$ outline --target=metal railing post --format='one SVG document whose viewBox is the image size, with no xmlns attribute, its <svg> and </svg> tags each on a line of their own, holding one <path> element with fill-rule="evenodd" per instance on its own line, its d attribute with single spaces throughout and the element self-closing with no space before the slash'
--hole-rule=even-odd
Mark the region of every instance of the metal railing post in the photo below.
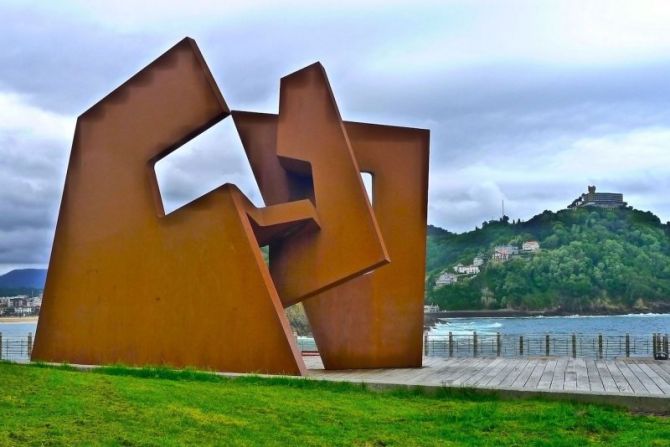
<svg viewBox="0 0 670 447">
<path fill-rule="evenodd" d="M 453 357 L 453 336 L 451 330 L 448 335 L 449 356 L 449 357 Z"/>
<path fill-rule="evenodd" d="M 476 331 L 473 331 L 473 357 L 476 357 L 477 355 L 477 346 L 478 344 L 477 335 Z"/>
<path fill-rule="evenodd" d="M 427 356 L 428 356 L 429 352 L 428 343 L 428 335 L 426 332 L 424 335 L 424 355 Z"/>
<path fill-rule="evenodd" d="M 522 357 L 524 350 L 524 343 L 523 336 L 520 336 L 519 341 L 519 353 Z"/>
<path fill-rule="evenodd" d="M 602 359 L 603 357 L 603 338 L 602 334 L 598 334 L 598 351 L 599 355 L 598 358 Z"/>
<path fill-rule="evenodd" d="M 626 332 L 625 339 L 625 355 L 627 358 L 630 357 L 630 335 L 627 333 Z"/>
<path fill-rule="evenodd" d="M 667 357 L 670 353 L 668 349 L 669 349 L 669 343 L 668 334 L 665 334 L 663 341 L 663 349 Z"/>
<path fill-rule="evenodd" d="M 2 360 L 2 353 L 3 341 L 2 332 L 0 332 L 0 360 Z"/>
<path fill-rule="evenodd" d="M 550 336 L 551 335 L 547 334 L 545 336 L 545 356 L 549 356 L 550 354 Z"/>
<path fill-rule="evenodd" d="M 497 356 L 499 357 L 501 354 L 501 336 L 500 332 L 497 332 L 496 335 L 496 348 Z"/>
<path fill-rule="evenodd" d="M 652 335 L 652 354 L 654 359 L 656 359 L 657 355 L 657 335 L 658 334 L 654 333 Z"/>
<path fill-rule="evenodd" d="M 572 335 L 572 354 L 573 358 L 576 358 L 577 350 L 577 345 L 576 347 L 577 342 L 576 339 L 576 335 L 574 332 Z"/>
<path fill-rule="evenodd" d="M 33 341 L 33 334 L 31 333 L 29 333 L 27 337 L 27 354 L 30 360 L 31 353 L 32 351 Z"/>
</svg>

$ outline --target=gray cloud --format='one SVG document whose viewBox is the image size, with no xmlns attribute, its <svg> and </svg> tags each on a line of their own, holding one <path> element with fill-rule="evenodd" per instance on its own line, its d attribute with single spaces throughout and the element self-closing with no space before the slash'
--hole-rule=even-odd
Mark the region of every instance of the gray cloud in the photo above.
<svg viewBox="0 0 670 447">
<path fill-rule="evenodd" d="M 650 1 L 646 8 L 621 5 L 586 9 L 578 2 L 548 2 L 541 12 L 525 1 L 496 6 L 488 2 L 413 3 L 397 2 L 341 2 L 331 7 L 293 1 L 278 6 L 271 2 L 252 7 L 243 2 L 196 2 L 184 8 L 166 1 L 135 4 L 121 0 L 108 5 L 74 1 L 53 4 L 5 2 L 0 8 L 0 18 L 6 50 L 0 53 L 0 105 L 8 105 L 0 117 L 0 266 L 46 264 L 63 183 L 74 118 L 187 34 L 196 39 L 230 107 L 276 113 L 280 77 L 319 59 L 326 68 L 344 119 L 431 128 L 431 180 L 429 222 L 462 232 L 499 215 L 502 199 L 512 218 L 528 218 L 539 211 L 564 207 L 590 183 L 625 193 L 630 203 L 670 219 L 670 201 L 657 192 L 668 184 L 664 153 L 670 143 L 670 67 L 667 7 Z M 261 200 L 231 124 L 228 119 L 162 161 L 157 167 L 163 200 L 169 210 L 178 207 L 224 182 L 234 182 L 259 205 Z"/>
</svg>

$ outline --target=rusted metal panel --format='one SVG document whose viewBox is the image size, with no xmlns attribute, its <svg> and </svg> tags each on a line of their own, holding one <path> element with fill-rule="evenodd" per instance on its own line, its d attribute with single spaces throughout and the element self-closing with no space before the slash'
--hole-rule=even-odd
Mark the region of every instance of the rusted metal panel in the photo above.
<svg viewBox="0 0 670 447">
<path fill-rule="evenodd" d="M 346 122 L 346 129 L 361 171 L 372 173 L 373 206 L 391 262 L 370 273 L 354 279 L 303 302 L 325 369 L 420 367 L 422 363 L 424 290 L 429 141 L 429 132 L 426 130 Z"/>
<path fill-rule="evenodd" d="M 356 159 L 357 170 L 373 173 L 374 210 L 391 262 L 369 273 L 347 281 L 329 290 L 303 301 L 325 367 L 331 369 L 398 367 L 421 367 L 422 347 L 426 225 L 429 149 L 429 134 L 428 130 L 345 122 L 345 130 Z M 278 158 L 272 157 L 278 119 L 277 115 L 232 111 L 233 116 L 263 196 L 267 203 L 280 203 L 290 198 L 291 174 L 284 169 Z M 327 256 L 320 260 L 320 266 L 332 260 Z M 349 216 L 346 210 L 341 210 L 340 218 Z M 296 269 L 296 278 L 300 278 L 300 269 Z M 274 259 L 271 245 L 271 266 Z"/>
<path fill-rule="evenodd" d="M 164 217 L 153 165 L 155 161 L 230 114 L 193 40 L 185 39 L 82 115 L 78 120 L 32 359 L 36 360 L 90 364 L 121 363 L 136 365 L 162 364 L 228 371 L 303 374 L 304 366 L 260 250 L 240 192 L 233 185 L 225 185 Z M 295 214 L 302 220 L 311 218 L 304 208 Z M 282 221 L 275 216 L 269 220 L 274 224 Z"/>
<path fill-rule="evenodd" d="M 134 365 L 160 364 L 239 372 L 304 374 L 304 366 L 282 308 L 303 300 L 324 362 L 327 368 L 420 366 L 427 193 L 428 131 L 342 121 L 323 67 L 317 63 L 281 79 L 280 115 L 233 112 L 235 123 L 267 206 L 258 209 L 233 185 L 224 185 L 166 216 L 153 168 L 156 161 L 231 114 L 194 42 L 186 38 L 78 118 L 32 359 L 90 364 L 123 363 Z M 374 211 L 368 200 L 359 171 L 374 173 Z M 270 268 L 263 261 L 259 246 L 270 244 Z"/>
<path fill-rule="evenodd" d="M 276 150 L 280 165 L 288 172 L 291 188 L 295 190 L 307 182 L 307 195 L 314 202 L 321 224 L 320 231 L 298 233 L 271 246 L 270 257 L 270 269 L 282 301 L 286 307 L 389 262 L 388 257 L 374 214 L 371 209 L 351 146 L 323 67 L 318 62 L 281 79 L 279 113 L 277 125 Z M 309 177 L 311 181 L 305 182 L 305 177 Z"/>
</svg>

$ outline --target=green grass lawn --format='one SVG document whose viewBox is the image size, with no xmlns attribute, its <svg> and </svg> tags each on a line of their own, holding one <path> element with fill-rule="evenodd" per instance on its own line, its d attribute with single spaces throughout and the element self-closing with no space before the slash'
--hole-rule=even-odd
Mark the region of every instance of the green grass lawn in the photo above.
<svg viewBox="0 0 670 447">
<path fill-rule="evenodd" d="M 508 401 L 463 390 L 447 390 L 431 396 L 409 391 L 375 392 L 353 385 L 289 379 L 268 379 L 253 377 L 228 379 L 204 373 L 146 369 L 104 368 L 91 373 L 58 368 L 0 363 L 0 445 L 276 445 L 296 447 L 306 445 L 367 445 L 371 446 L 452 445 L 580 446 L 593 445 L 622 446 L 670 446 L 670 418 L 634 415 L 622 410 L 599 406 L 535 400 Z"/>
</svg>

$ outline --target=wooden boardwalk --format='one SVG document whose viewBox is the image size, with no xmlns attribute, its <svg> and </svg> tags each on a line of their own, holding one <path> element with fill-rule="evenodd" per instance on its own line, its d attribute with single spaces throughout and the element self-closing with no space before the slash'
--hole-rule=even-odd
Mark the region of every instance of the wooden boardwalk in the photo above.
<svg viewBox="0 0 670 447">
<path fill-rule="evenodd" d="M 651 359 L 601 360 L 565 357 L 529 358 L 451 358 L 425 357 L 423 368 L 409 369 L 382 369 L 325 371 L 319 356 L 304 356 L 309 376 L 316 379 L 376 384 L 414 385 L 427 386 L 466 387 L 486 389 L 569 394 L 585 394 L 619 396 L 641 396 L 667 398 L 664 402 L 670 410 L 670 361 L 655 361 Z"/>
</svg>

